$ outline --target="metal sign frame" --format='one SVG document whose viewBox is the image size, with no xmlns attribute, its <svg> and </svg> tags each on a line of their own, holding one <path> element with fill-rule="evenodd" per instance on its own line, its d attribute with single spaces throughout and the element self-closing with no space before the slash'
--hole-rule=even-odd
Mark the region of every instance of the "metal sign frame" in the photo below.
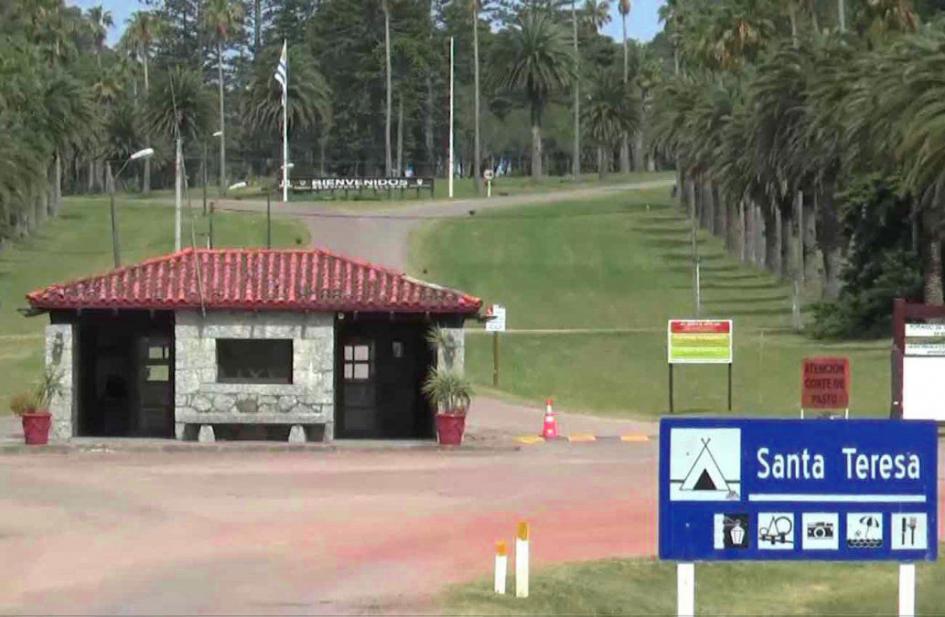
<svg viewBox="0 0 945 617">
<path fill-rule="evenodd" d="M 936 559 L 938 550 L 937 487 L 938 459 L 937 424 L 926 421 L 857 420 L 831 421 L 663 418 L 660 425 L 659 496 L 659 558 L 684 562 L 743 560 L 891 561 L 908 562 Z"/>
<path fill-rule="evenodd" d="M 674 368 L 675 364 L 686 365 L 719 365 L 723 364 L 727 366 L 727 410 L 732 412 L 732 384 L 734 357 L 734 320 L 728 319 L 670 319 L 667 323 L 667 352 L 668 374 L 668 401 L 670 414 L 675 413 L 674 386 Z M 728 338 L 728 358 L 718 360 L 710 359 L 674 360 L 672 351 L 673 347 L 673 324 L 684 324 L 697 327 L 702 326 L 718 326 L 724 324 Z"/>
</svg>

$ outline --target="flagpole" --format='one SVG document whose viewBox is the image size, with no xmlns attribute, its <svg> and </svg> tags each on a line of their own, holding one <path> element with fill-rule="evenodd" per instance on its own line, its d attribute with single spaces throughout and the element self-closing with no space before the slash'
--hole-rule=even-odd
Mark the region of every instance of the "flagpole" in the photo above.
<svg viewBox="0 0 945 617">
<path fill-rule="evenodd" d="M 454 193 L 453 181 L 454 171 L 454 38 L 450 36 L 450 88 L 449 99 L 450 103 L 449 116 L 449 141 L 448 164 L 448 197 L 453 199 Z"/>
<path fill-rule="evenodd" d="M 282 100 L 283 106 L 283 165 L 282 171 L 283 189 L 283 204 L 287 203 L 288 199 L 288 152 L 287 129 L 287 103 L 288 81 L 287 42 L 284 41 L 284 50 L 286 50 L 286 82 L 283 89 L 283 96 Z"/>
</svg>

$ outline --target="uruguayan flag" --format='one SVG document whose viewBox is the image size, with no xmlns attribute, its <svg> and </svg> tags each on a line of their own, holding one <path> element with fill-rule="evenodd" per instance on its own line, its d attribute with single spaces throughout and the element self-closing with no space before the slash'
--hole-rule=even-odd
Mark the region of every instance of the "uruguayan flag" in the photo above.
<svg viewBox="0 0 945 617">
<path fill-rule="evenodd" d="M 287 95 L 287 44 L 285 41 L 284 43 L 279 63 L 275 72 L 275 79 L 282 85 L 283 96 Z"/>
</svg>

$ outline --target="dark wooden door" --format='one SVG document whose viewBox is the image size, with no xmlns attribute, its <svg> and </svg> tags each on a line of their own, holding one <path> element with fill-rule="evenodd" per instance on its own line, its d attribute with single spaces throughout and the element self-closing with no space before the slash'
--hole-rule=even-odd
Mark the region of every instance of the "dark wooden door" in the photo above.
<svg viewBox="0 0 945 617">
<path fill-rule="evenodd" d="M 343 338 L 341 348 L 341 373 L 343 405 L 340 430 L 341 437 L 374 437 L 379 435 L 380 425 L 378 414 L 375 353 L 375 341 L 371 338 L 363 336 L 348 336 Z"/>
<path fill-rule="evenodd" d="M 163 335 L 140 336 L 137 343 L 138 375 L 138 395 L 137 434 L 141 436 L 169 437 L 174 435 L 174 408 L 173 385 L 174 362 L 172 337 Z"/>
<path fill-rule="evenodd" d="M 422 323 L 392 323 L 387 319 L 344 324 L 341 330 L 339 354 L 340 358 L 339 369 L 341 394 L 338 422 L 339 437 L 368 438 L 428 438 L 432 436 L 432 413 L 420 391 L 421 384 L 434 359 L 423 337 L 426 326 Z"/>
</svg>

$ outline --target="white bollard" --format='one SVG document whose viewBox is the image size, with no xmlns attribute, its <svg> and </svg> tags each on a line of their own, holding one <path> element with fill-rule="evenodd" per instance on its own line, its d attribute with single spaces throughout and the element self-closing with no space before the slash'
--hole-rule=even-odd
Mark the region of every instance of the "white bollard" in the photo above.
<svg viewBox="0 0 945 617">
<path fill-rule="evenodd" d="M 498 541 L 496 545 L 494 586 L 494 591 L 498 594 L 506 594 L 507 567 L 508 563 L 507 546 L 504 541 Z"/>
<path fill-rule="evenodd" d="M 527 598 L 529 591 L 529 526 L 527 522 L 519 522 L 516 541 L 515 562 L 515 571 L 516 597 L 521 598 Z"/>
<path fill-rule="evenodd" d="M 916 580 L 915 564 L 900 564 L 899 571 L 899 611 L 898 613 L 900 617 L 915 617 L 915 606 L 916 594 L 915 590 Z"/>
<path fill-rule="evenodd" d="M 695 613 L 695 572 L 693 563 L 677 563 L 677 613 L 678 617 L 694 617 Z"/>
</svg>

